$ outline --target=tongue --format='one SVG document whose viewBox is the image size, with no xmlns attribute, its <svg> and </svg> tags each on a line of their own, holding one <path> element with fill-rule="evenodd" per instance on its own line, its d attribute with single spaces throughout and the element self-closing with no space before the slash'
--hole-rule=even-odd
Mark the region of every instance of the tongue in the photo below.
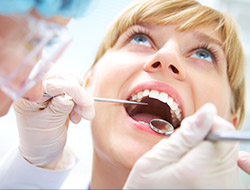
<svg viewBox="0 0 250 190">
<path fill-rule="evenodd" d="M 144 121 L 142 122 L 148 123 L 153 119 L 159 118 L 159 115 L 158 117 L 154 115 L 146 113 L 140 113 L 133 115 L 133 117 L 132 118 L 137 121 Z"/>
</svg>

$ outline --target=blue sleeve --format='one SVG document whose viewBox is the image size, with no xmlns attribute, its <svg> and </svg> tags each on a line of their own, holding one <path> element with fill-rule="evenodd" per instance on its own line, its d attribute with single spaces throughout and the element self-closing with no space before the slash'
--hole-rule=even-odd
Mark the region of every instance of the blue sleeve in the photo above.
<svg viewBox="0 0 250 190">
<path fill-rule="evenodd" d="M 20 14 L 25 13 L 31 10 L 35 5 L 36 0 L 1 0 L 0 3 L 0 14 L 4 14 L 5 15 L 17 13 Z"/>
<path fill-rule="evenodd" d="M 47 0 L 41 0 L 37 3 L 36 7 L 37 11 L 42 15 L 46 17 L 49 17 L 55 15 L 62 15 L 66 17 L 73 17 L 75 18 L 83 16 L 87 9 L 91 1 L 91 0 Z"/>
<path fill-rule="evenodd" d="M 41 15 L 45 17 L 49 17 L 57 15 L 61 15 L 67 17 L 72 17 L 77 18 L 83 16 L 84 14 L 87 10 L 92 0 L 1 0 L 0 3 L 0 14 L 2 14 L 7 15 L 16 13 L 20 14 L 29 12 L 32 8 L 35 8 Z"/>
</svg>

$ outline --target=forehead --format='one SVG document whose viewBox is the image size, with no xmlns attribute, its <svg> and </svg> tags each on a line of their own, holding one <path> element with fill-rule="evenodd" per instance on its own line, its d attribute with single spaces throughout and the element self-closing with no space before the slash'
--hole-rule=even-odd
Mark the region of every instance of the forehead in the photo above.
<svg viewBox="0 0 250 190">
<path fill-rule="evenodd" d="M 148 4 L 138 3 L 137 5 L 120 16 L 117 20 L 114 29 L 119 31 L 117 38 L 122 33 L 128 28 L 133 25 L 143 23 L 153 23 L 158 25 L 162 25 L 179 24 L 179 30 L 185 31 L 197 28 L 210 27 L 217 30 L 222 30 L 226 21 L 226 17 L 222 13 L 208 7 L 204 6 L 200 4 L 195 1 L 166 1 L 156 0 L 156 2 L 152 1 L 144 1 L 147 2 L 151 2 Z"/>
<path fill-rule="evenodd" d="M 179 31 L 191 33 L 198 39 L 201 41 L 207 41 L 215 44 L 222 47 L 223 45 L 223 40 L 224 40 L 221 33 L 220 29 L 218 29 L 214 22 L 213 24 L 201 25 L 194 28 L 191 28 L 184 30 L 179 29 L 181 25 L 180 23 L 177 27 L 178 32 Z"/>
<path fill-rule="evenodd" d="M 19 41 L 19 40 L 24 38 L 29 31 L 29 27 L 27 21 L 21 17 L 7 16 L 0 15 L 0 38 L 1 46 L 4 45 L 9 45 L 7 43 L 11 43 L 10 44 L 15 41 Z"/>
</svg>

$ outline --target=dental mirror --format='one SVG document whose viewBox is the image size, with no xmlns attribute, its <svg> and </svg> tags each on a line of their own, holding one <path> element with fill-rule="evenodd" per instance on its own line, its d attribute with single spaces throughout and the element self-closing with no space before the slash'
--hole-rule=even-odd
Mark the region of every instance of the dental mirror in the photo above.
<svg viewBox="0 0 250 190">
<path fill-rule="evenodd" d="M 222 141 L 220 140 L 227 141 L 239 141 L 250 142 L 250 132 L 240 131 L 235 131 L 231 132 L 227 131 L 229 132 L 212 133 L 210 132 L 205 138 L 206 140 L 213 141 Z M 149 124 L 150 124 L 151 129 L 158 133 L 169 136 L 170 135 L 174 132 L 174 128 L 171 123 L 168 122 L 162 119 L 152 119 Z"/>
<path fill-rule="evenodd" d="M 158 133 L 165 135 L 171 135 L 174 131 L 174 127 L 168 122 L 162 119 L 152 119 L 149 123 L 150 126 L 152 130 L 153 130 Z"/>
</svg>

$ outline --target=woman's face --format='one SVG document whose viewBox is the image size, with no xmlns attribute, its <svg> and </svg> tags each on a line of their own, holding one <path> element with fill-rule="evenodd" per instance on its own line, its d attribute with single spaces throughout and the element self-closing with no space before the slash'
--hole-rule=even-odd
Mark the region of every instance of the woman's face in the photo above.
<svg viewBox="0 0 250 190">
<path fill-rule="evenodd" d="M 136 160 L 162 138 L 166 137 L 153 132 L 147 124 L 153 118 L 161 118 L 170 121 L 175 127 L 179 126 L 182 119 L 193 114 L 197 110 L 205 103 L 210 102 L 216 105 L 219 115 L 231 121 L 233 116 L 230 113 L 230 101 L 231 93 L 227 75 L 227 64 L 225 55 L 221 46 L 221 36 L 215 31 L 213 26 L 202 27 L 183 32 L 175 30 L 178 25 L 173 25 L 161 26 L 147 23 L 133 26 L 121 35 L 113 48 L 109 49 L 99 61 L 95 67 L 88 86 L 90 91 L 94 97 L 113 98 L 148 102 L 149 106 L 128 106 L 120 104 L 110 103 L 96 103 L 96 115 L 92 123 L 93 140 L 96 153 L 126 168 L 131 168 Z"/>
</svg>

